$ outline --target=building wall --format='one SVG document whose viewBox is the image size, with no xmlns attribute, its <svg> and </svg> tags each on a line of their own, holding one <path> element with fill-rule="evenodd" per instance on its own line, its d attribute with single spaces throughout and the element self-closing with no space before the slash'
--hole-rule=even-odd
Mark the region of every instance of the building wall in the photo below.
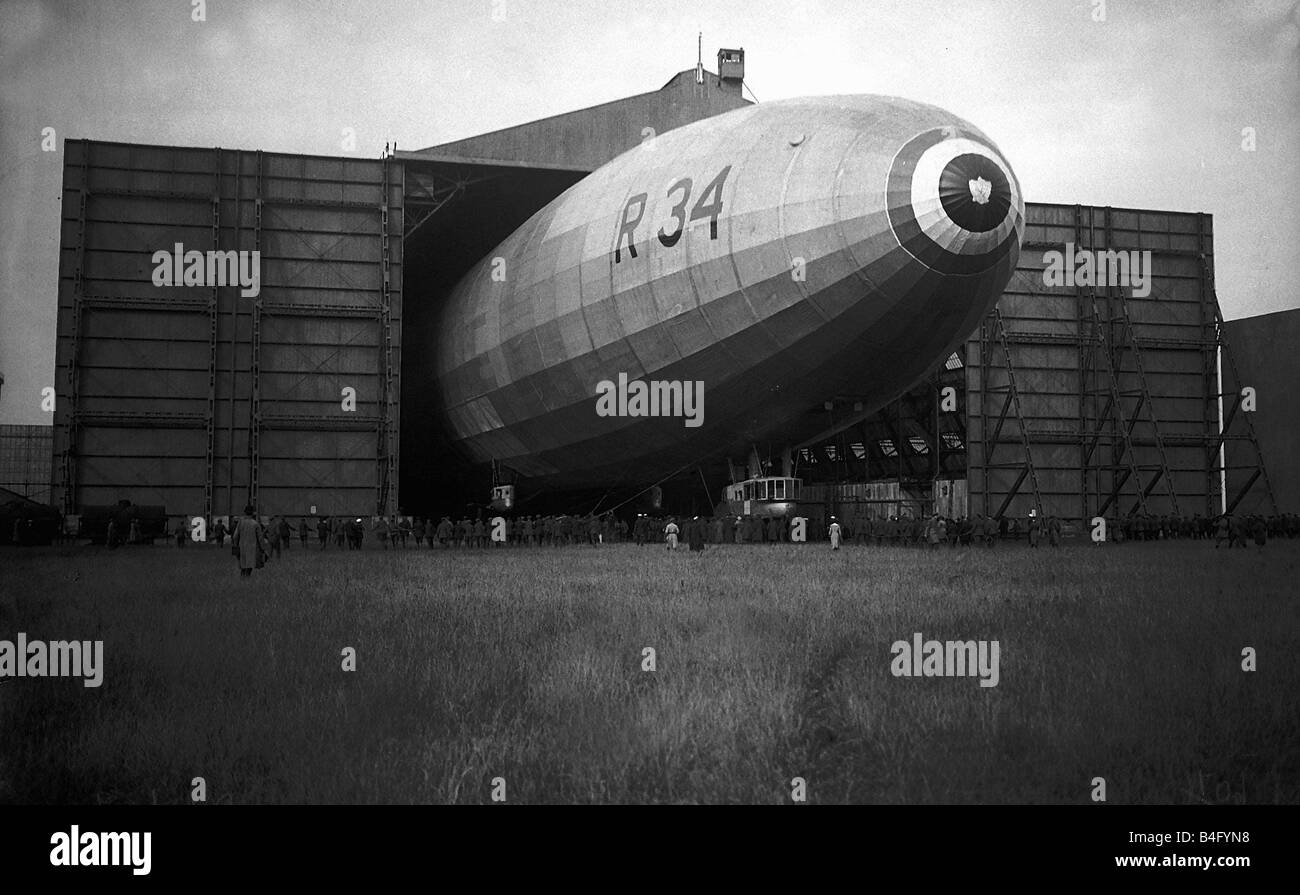
<svg viewBox="0 0 1300 895">
<path fill-rule="evenodd" d="M 51 426 L 29 425 L 0 425 L 0 489 L 6 489 L 40 503 L 49 503 L 51 494 L 51 462 L 53 439 L 53 430 Z"/>
<path fill-rule="evenodd" d="M 54 499 L 65 512 L 126 499 L 145 505 L 164 505 L 171 514 L 226 515 L 252 499 L 263 513 L 358 513 L 395 509 L 401 322 L 403 191 L 400 165 L 391 161 L 309 157 L 256 152 L 67 141 L 65 149 L 56 379 Z M 260 252 L 260 293 L 246 297 L 238 285 L 155 285 L 154 253 L 179 243 L 187 250 Z M 355 389 L 355 411 L 344 408 L 343 389 Z"/>
<path fill-rule="evenodd" d="M 1225 418 L 1229 416 L 1242 386 L 1251 386 L 1256 392 L 1257 409 L 1248 415 L 1240 410 L 1234 415 L 1228 431 L 1237 438 L 1228 442 L 1228 495 L 1234 497 L 1249 485 L 1237 509 L 1241 512 L 1300 512 L 1300 403 L 1297 399 L 1297 387 L 1300 382 L 1300 308 L 1225 322 L 1225 340 L 1233 359 L 1223 364 L 1225 388 Z M 1255 451 L 1248 438 L 1247 416 L 1263 455 L 1276 506 L 1268 498 L 1268 489 L 1260 478 L 1251 483 Z"/>
</svg>

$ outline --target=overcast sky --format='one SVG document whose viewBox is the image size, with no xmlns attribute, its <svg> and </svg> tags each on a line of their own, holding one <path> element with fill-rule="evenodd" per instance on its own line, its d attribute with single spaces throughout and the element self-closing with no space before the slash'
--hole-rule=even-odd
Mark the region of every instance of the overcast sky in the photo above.
<svg viewBox="0 0 1300 895">
<path fill-rule="evenodd" d="M 1209 212 L 1214 215 L 1217 291 L 1227 318 L 1300 307 L 1300 5 L 1292 0 L 1106 0 L 1064 0 L 743 0 L 728 3 L 570 0 L 206 0 L 206 22 L 193 22 L 195 0 L 0 0 L 0 371 L 7 379 L 0 400 L 0 423 L 48 423 L 39 406 L 40 387 L 53 384 L 62 144 L 68 138 L 343 155 L 342 129 L 356 131 L 356 155 L 378 158 L 387 140 L 415 149 L 658 88 L 696 60 L 696 33 L 703 30 L 705 66 L 713 70 L 718 46 L 745 48 L 747 84 L 759 101 L 821 93 L 883 93 L 933 103 L 969 120 L 995 140 L 1016 170 L 1027 200 Z M 55 128 L 59 151 L 41 152 L 42 129 Z M 1243 128 L 1254 128 L 1256 151 L 1243 151 Z"/>
</svg>

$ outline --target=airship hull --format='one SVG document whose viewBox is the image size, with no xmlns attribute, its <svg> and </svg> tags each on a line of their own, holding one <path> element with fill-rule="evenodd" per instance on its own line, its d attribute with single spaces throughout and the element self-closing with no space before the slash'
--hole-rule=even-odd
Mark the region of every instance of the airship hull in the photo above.
<svg viewBox="0 0 1300 895">
<path fill-rule="evenodd" d="M 892 98 L 853 96 L 789 100 L 741 109 L 657 136 L 586 177 L 540 211 L 461 279 L 441 310 L 435 378 L 451 438 L 471 460 L 498 462 L 524 476 L 562 487 L 647 482 L 754 441 L 792 437 L 790 422 L 834 395 L 851 394 L 879 406 L 906 390 L 966 338 L 996 301 L 1014 269 L 1025 220 L 1018 182 L 993 143 L 974 127 L 937 108 Z M 626 399 L 628 382 L 703 393 L 693 420 L 680 402 L 654 408 Z"/>
</svg>

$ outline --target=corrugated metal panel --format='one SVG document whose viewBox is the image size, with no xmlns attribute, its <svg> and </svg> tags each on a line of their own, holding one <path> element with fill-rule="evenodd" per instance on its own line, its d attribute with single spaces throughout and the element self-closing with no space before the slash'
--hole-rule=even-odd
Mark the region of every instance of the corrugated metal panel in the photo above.
<svg viewBox="0 0 1300 895">
<path fill-rule="evenodd" d="M 798 503 L 799 513 L 824 523 L 834 514 L 854 531 L 862 521 L 891 518 L 918 518 L 934 512 L 937 506 L 934 495 L 902 484 L 896 480 L 860 483 L 816 484 L 802 486 Z"/>
<path fill-rule="evenodd" d="M 31 425 L 7 425 L 0 425 L 0 489 L 11 491 L 40 503 L 49 503 L 51 495 L 51 463 L 53 439 L 53 430 L 51 426 Z"/>
<path fill-rule="evenodd" d="M 403 185 L 400 162 L 70 141 L 65 152 L 57 365 L 55 498 L 66 511 L 125 498 L 139 504 L 164 504 L 171 514 L 229 514 L 252 498 L 267 513 L 395 511 L 401 320 Z M 246 284 L 155 285 L 155 251 L 173 251 L 178 243 L 185 250 L 260 253 L 257 295 L 241 295 Z M 355 409 L 344 409 L 344 389 L 355 392 Z"/>
</svg>

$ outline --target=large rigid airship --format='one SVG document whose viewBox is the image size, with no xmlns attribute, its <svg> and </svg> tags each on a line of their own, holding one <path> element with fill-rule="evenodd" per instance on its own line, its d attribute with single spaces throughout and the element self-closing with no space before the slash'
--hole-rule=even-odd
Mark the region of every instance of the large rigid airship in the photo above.
<svg viewBox="0 0 1300 895">
<path fill-rule="evenodd" d="M 749 106 L 661 134 L 599 168 L 534 215 L 459 281 L 440 313 L 436 380 L 452 440 L 469 459 L 511 469 L 520 477 L 560 488 L 645 483 L 724 453 L 743 458 L 750 444 L 794 439 L 791 422 L 836 394 L 864 395 L 869 410 L 902 394 L 959 345 L 993 307 L 1015 267 L 1024 226 L 1023 201 L 1015 175 L 992 141 L 972 125 L 938 108 L 897 98 L 856 95 L 794 99 Z"/>
</svg>

